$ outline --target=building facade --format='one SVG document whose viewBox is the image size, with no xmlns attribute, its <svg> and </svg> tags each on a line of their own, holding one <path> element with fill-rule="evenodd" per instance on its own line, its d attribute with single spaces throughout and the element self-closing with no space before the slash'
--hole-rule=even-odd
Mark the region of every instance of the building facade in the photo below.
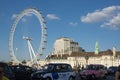
<svg viewBox="0 0 120 80">
<path fill-rule="evenodd" d="M 46 58 L 46 63 L 68 63 L 72 65 L 72 67 L 85 66 L 89 64 L 102 64 L 106 66 L 106 67 L 113 66 L 118 66 L 120 63 L 120 52 L 115 49 L 117 48 L 113 48 L 113 50 L 107 49 L 109 50 L 104 51 L 100 51 L 98 42 L 96 42 L 95 47 L 95 51 L 93 52 L 87 52 L 83 51 L 83 49 L 79 47 L 79 46 L 78 42 L 74 42 L 72 39 L 68 38 L 58 38 L 55 42 L 54 47 L 54 51 L 53 51 L 54 53 L 53 54 L 49 54 Z"/>
<path fill-rule="evenodd" d="M 113 47 L 113 50 L 109 49 L 105 51 L 100 51 L 98 42 L 96 42 L 95 47 L 95 51 L 93 52 L 87 52 L 83 51 L 83 49 L 79 47 L 79 46 L 78 42 L 76 42 L 69 38 L 61 37 L 63 38 L 59 38 L 55 41 L 54 45 L 54 49 L 52 54 L 47 55 L 46 59 L 45 60 L 41 60 L 37 62 L 41 65 L 41 66 L 46 64 L 47 63 L 66 63 L 71 64 L 72 67 L 75 68 L 73 67 L 85 66 L 89 64 L 102 64 L 107 67 L 112 66 L 116 66 L 120 65 L 120 51 L 117 51 L 115 47 Z M 29 66 L 32 63 L 28 63 Z"/>
<path fill-rule="evenodd" d="M 98 54 L 95 54 L 95 52 L 73 52 L 70 54 L 65 54 L 61 55 L 51 54 L 46 57 L 46 63 L 68 63 L 72 65 L 72 67 L 85 66 L 89 64 L 102 64 L 106 66 L 107 67 L 112 66 L 116 66 L 120 65 L 120 52 L 118 51 L 115 52 L 115 55 L 114 55 L 112 50 L 108 49 L 109 50 L 99 52 Z"/>
<path fill-rule="evenodd" d="M 76 42 L 69 38 L 65 37 L 60 37 L 62 38 L 59 38 L 55 41 L 54 46 L 53 53 L 56 54 L 67 54 L 73 52 L 78 52 L 82 51 L 82 48 L 80 48 L 78 42 Z"/>
</svg>

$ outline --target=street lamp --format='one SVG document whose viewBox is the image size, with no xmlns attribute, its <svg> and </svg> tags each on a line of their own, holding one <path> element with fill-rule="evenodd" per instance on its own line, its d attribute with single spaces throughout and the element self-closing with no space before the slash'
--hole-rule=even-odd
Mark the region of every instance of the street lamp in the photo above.
<svg viewBox="0 0 120 80">
<path fill-rule="evenodd" d="M 88 61 L 89 57 L 87 54 L 85 57 L 86 63 L 86 65 L 88 65 Z"/>
<path fill-rule="evenodd" d="M 118 62 L 118 66 L 119 64 L 120 55 L 117 56 Z"/>
</svg>

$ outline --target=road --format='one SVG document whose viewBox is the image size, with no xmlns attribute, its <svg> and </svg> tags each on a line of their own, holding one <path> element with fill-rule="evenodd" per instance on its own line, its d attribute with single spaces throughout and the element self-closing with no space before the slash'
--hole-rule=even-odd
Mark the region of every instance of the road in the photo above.
<svg viewBox="0 0 120 80">
<path fill-rule="evenodd" d="M 101 78 L 95 80 L 114 80 L 114 76 L 110 75 L 106 76 L 108 78 L 106 79 L 99 79 Z M 76 74 L 76 79 L 74 80 L 82 80 L 78 74 Z"/>
<path fill-rule="evenodd" d="M 114 80 L 114 76 L 107 76 L 107 80 Z"/>
</svg>

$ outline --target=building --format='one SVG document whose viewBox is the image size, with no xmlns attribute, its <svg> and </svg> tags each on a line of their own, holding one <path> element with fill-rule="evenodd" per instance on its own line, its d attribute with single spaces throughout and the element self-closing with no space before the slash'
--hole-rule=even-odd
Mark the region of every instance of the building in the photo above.
<svg viewBox="0 0 120 80">
<path fill-rule="evenodd" d="M 71 64 L 72 67 L 85 66 L 89 64 L 102 64 L 106 66 L 106 67 L 113 66 L 118 66 L 120 63 L 120 51 L 117 51 L 115 47 L 113 47 L 113 50 L 109 49 L 105 51 L 100 51 L 98 42 L 96 42 L 95 47 L 95 51 L 93 52 L 86 52 L 82 50 L 84 49 L 80 49 L 78 42 L 75 42 L 69 38 L 59 38 L 55 41 L 54 48 L 54 54 L 49 54 L 46 58 L 46 63 L 67 63 Z"/>
<path fill-rule="evenodd" d="M 94 52 L 74 52 L 69 55 L 70 54 L 66 54 L 60 55 L 61 54 L 55 55 L 57 54 L 51 54 L 46 57 L 46 60 L 49 64 L 49 62 L 54 63 L 68 63 L 72 65 L 72 67 L 82 65 L 80 66 L 85 66 L 89 64 L 102 64 L 106 66 L 106 67 L 113 66 L 118 66 L 120 63 L 120 51 L 116 51 L 115 54 L 116 55 L 114 55 L 112 50 L 109 49 L 105 51 L 100 51 L 99 54 L 95 54 Z"/>
<path fill-rule="evenodd" d="M 54 46 L 53 53 L 56 54 L 67 54 L 73 52 L 79 52 L 83 51 L 81 47 L 80 49 L 78 42 L 76 42 L 69 38 L 65 37 L 60 37 L 62 38 L 59 38 L 55 41 Z"/>
<path fill-rule="evenodd" d="M 117 51 L 117 50 L 114 46 L 112 50 L 110 49 L 108 49 L 104 51 L 100 51 L 99 44 L 97 41 L 95 45 L 95 50 L 93 52 L 89 52 L 83 51 L 83 49 L 79 47 L 79 46 L 78 42 L 76 42 L 69 38 L 63 37 L 62 38 L 58 38 L 55 42 L 54 45 L 54 49 L 52 54 L 46 55 L 48 56 L 44 59 L 46 60 L 38 60 L 38 62 L 40 65 L 41 66 L 45 65 L 47 63 L 65 63 L 72 64 L 70 65 L 74 68 L 81 66 L 81 67 L 84 66 L 88 65 L 89 64 L 102 64 L 106 66 L 107 67 L 112 66 L 116 66 L 120 65 L 120 51 Z M 29 65 L 32 63 L 28 62 L 26 63 Z"/>
</svg>

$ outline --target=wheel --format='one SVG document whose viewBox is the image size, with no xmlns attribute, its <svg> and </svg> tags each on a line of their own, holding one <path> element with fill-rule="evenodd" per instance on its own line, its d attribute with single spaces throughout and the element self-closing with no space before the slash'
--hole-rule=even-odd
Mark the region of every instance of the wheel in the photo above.
<svg viewBox="0 0 120 80">
<path fill-rule="evenodd" d="M 103 80 L 108 80 L 106 74 L 103 78 Z"/>
<path fill-rule="evenodd" d="M 73 76 L 69 77 L 69 80 L 76 80 L 72 77 Z"/>
<path fill-rule="evenodd" d="M 44 80 L 53 80 L 49 77 L 48 77 Z"/>
<path fill-rule="evenodd" d="M 95 79 L 95 75 L 93 73 L 91 76 L 91 79 Z"/>
</svg>

